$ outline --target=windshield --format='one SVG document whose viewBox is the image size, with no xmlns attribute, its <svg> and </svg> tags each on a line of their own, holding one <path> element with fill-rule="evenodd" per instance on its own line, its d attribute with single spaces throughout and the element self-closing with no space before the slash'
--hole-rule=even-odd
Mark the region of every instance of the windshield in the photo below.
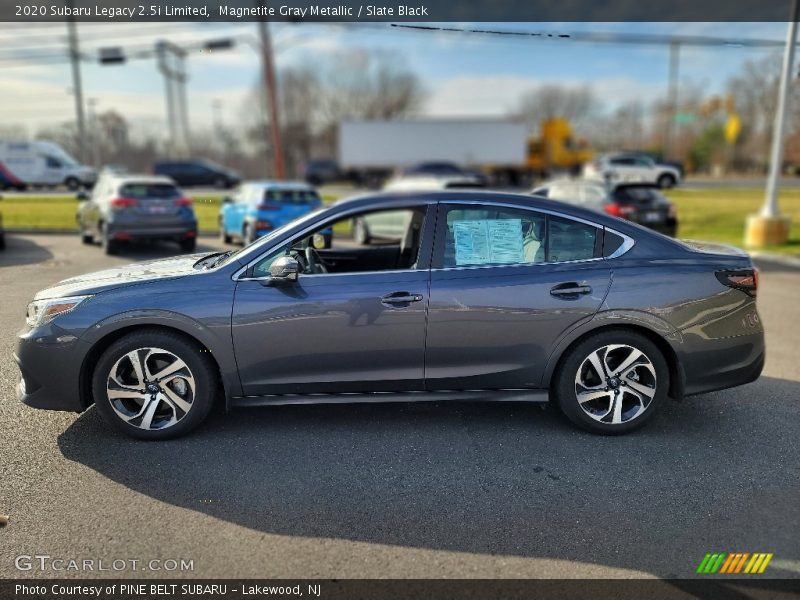
<svg viewBox="0 0 800 600">
<path fill-rule="evenodd" d="M 243 254 L 250 252 L 266 245 L 272 240 L 277 238 L 287 231 L 296 228 L 300 228 L 308 223 L 324 217 L 326 213 L 330 211 L 332 207 L 328 207 L 308 213 L 303 216 L 275 229 L 265 236 L 257 239 L 246 246 L 227 255 L 220 262 L 215 264 L 215 266 L 220 266 L 236 259 Z"/>
</svg>

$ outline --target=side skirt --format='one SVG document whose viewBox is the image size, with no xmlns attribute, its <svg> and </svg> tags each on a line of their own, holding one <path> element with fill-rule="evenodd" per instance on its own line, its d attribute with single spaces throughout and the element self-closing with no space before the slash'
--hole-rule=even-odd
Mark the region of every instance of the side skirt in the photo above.
<svg viewBox="0 0 800 600">
<path fill-rule="evenodd" d="M 253 407 L 273 405 L 315 404 L 360 403 L 407 402 L 464 401 L 500 401 L 523 402 L 547 402 L 549 398 L 547 390 L 535 389 L 504 389 L 500 390 L 454 390 L 432 391 L 388 392 L 321 394 L 293 394 L 232 397 L 227 404 L 231 407 Z"/>
</svg>

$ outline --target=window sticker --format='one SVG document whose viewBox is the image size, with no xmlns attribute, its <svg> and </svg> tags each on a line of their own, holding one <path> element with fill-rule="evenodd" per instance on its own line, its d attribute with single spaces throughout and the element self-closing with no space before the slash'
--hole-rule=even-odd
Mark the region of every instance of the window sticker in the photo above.
<svg viewBox="0 0 800 600">
<path fill-rule="evenodd" d="M 453 222 L 453 229 L 455 244 L 456 265 L 504 264 L 523 263 L 523 240 L 521 219 L 501 219 L 499 220 L 465 220 Z"/>
</svg>

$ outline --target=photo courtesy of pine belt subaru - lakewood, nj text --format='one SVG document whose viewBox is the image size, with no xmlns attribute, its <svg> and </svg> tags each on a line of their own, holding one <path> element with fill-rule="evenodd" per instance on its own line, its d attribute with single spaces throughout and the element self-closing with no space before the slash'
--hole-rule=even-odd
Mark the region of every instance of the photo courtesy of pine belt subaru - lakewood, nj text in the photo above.
<svg viewBox="0 0 800 600">
<path fill-rule="evenodd" d="M 758 378 L 764 363 L 764 334 L 756 308 L 757 272 L 748 256 L 732 247 L 678 241 L 611 215 L 537 197 L 482 191 L 386 192 L 343 201 L 317 212 L 311 212 L 236 251 L 171 258 L 116 268 L 66 280 L 38 293 L 28 308 L 27 325 L 18 335 L 15 354 L 22 375 L 17 392 L 22 402 L 38 408 L 81 412 L 93 404 L 110 424 L 131 436 L 160 440 L 187 433 L 205 419 L 216 399 L 230 407 L 299 403 L 457 400 L 554 401 L 572 422 L 590 431 L 610 434 L 627 432 L 647 422 L 665 400 L 745 384 Z M 369 222 L 379 217 L 403 224 L 355 244 L 347 232 L 357 220 Z M 334 231 L 330 246 L 320 233 Z"/>
</svg>

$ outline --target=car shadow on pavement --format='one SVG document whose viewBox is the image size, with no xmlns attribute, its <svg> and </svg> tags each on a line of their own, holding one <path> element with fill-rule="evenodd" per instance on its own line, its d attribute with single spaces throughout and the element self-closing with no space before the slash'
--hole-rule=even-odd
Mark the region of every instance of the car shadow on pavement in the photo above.
<svg viewBox="0 0 800 600">
<path fill-rule="evenodd" d="M 176 243 L 165 241 L 145 241 L 133 243 L 128 243 L 120 245 L 116 256 L 137 261 L 155 260 L 161 258 L 167 258 L 182 254 L 207 253 L 215 252 L 220 250 L 219 244 L 215 245 L 210 244 L 211 239 L 205 240 L 201 238 L 198 242 L 196 249 L 191 252 L 183 252 Z M 235 249 L 235 247 L 231 247 L 226 249 Z"/>
<path fill-rule="evenodd" d="M 0 268 L 6 267 L 28 265 L 44 262 L 53 258 L 53 254 L 46 248 L 29 239 L 13 235 L 6 232 L 4 236 L 6 249 L 0 250 Z"/>
<path fill-rule="evenodd" d="M 263 532 L 296 536 L 336 538 L 401 546 L 488 554 L 554 558 L 639 570 L 665 577 L 691 577 L 706 551 L 770 551 L 797 560 L 798 545 L 789 523 L 798 523 L 798 479 L 787 465 L 800 464 L 796 422 L 800 382 L 765 377 L 748 386 L 665 404 L 658 416 L 642 430 L 620 437 L 595 436 L 575 429 L 552 406 L 521 403 L 460 403 L 287 406 L 221 412 L 190 436 L 169 442 L 138 442 L 111 431 L 92 408 L 78 418 L 57 440 L 64 456 L 136 491 L 158 500 Z"/>
</svg>

